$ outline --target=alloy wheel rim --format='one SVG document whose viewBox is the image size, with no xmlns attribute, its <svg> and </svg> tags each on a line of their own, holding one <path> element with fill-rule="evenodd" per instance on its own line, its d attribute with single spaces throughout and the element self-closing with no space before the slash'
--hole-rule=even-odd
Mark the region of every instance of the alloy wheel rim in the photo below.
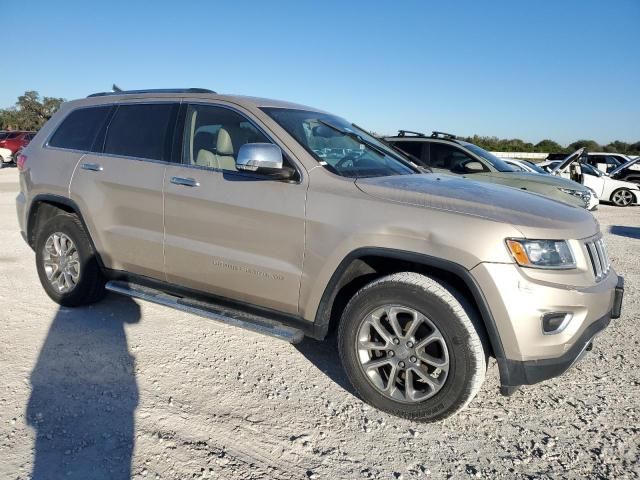
<svg viewBox="0 0 640 480">
<path fill-rule="evenodd" d="M 630 192 L 626 190 L 621 190 L 617 192 L 616 192 L 614 196 L 614 203 L 615 203 L 619 205 L 628 205 L 631 201 L 632 196 L 631 192 Z"/>
<path fill-rule="evenodd" d="M 69 236 L 60 232 L 56 232 L 51 234 L 47 239 L 43 248 L 43 265 L 46 276 L 51 285 L 60 293 L 67 293 L 73 290 L 76 286 L 79 280 L 81 267 L 80 266 L 79 253 L 74 243 Z"/>
<path fill-rule="evenodd" d="M 360 365 L 369 383 L 380 393 L 386 397 L 401 403 L 417 403 L 432 397 L 442 389 L 446 382 L 450 368 L 449 351 L 443 335 L 434 323 L 423 314 L 412 308 L 399 305 L 385 305 L 369 313 L 363 320 L 358 331 L 355 348 Z"/>
</svg>

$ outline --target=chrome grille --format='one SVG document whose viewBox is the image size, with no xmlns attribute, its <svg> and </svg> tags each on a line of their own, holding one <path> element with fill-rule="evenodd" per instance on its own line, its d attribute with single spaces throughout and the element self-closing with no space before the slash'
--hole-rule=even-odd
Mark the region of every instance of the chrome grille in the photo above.
<svg viewBox="0 0 640 480">
<path fill-rule="evenodd" d="M 597 281 L 599 281 L 605 277 L 610 272 L 611 265 L 603 238 L 599 238 L 599 239 L 585 243 L 591 262 L 593 272 Z"/>
</svg>

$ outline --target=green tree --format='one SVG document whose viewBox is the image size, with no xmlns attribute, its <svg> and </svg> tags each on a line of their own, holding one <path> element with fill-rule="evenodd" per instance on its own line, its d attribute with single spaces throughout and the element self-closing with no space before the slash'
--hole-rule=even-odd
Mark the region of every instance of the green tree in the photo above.
<svg viewBox="0 0 640 480">
<path fill-rule="evenodd" d="M 629 152 L 631 146 L 627 143 L 622 141 L 617 140 L 610 143 L 604 147 L 605 151 L 615 153 L 620 153 L 625 154 Z"/>
<path fill-rule="evenodd" d="M 640 141 L 637 141 L 637 142 L 630 144 L 627 153 L 634 155 L 636 155 L 640 154 Z"/>
<path fill-rule="evenodd" d="M 37 91 L 27 91 L 17 99 L 15 106 L 0 111 L 0 128 L 5 129 L 34 130 L 39 130 L 50 117 L 57 111 L 64 99 L 52 97 L 40 97 Z"/>
<path fill-rule="evenodd" d="M 554 153 L 562 153 L 565 149 L 561 145 L 554 141 L 549 139 L 546 139 L 539 142 L 535 145 L 535 151 L 539 152 Z"/>
<path fill-rule="evenodd" d="M 598 143 L 593 140 L 579 140 L 569 145 L 569 150 L 574 151 L 584 147 L 589 151 L 602 151 L 602 147 Z"/>
</svg>

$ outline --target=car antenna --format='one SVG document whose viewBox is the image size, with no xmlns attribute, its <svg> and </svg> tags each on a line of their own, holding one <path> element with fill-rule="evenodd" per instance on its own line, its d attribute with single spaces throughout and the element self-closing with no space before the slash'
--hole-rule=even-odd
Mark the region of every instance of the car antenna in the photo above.
<svg viewBox="0 0 640 480">
<path fill-rule="evenodd" d="M 112 92 L 116 93 L 118 92 L 122 92 L 123 90 L 114 83 L 112 86 Z"/>
</svg>

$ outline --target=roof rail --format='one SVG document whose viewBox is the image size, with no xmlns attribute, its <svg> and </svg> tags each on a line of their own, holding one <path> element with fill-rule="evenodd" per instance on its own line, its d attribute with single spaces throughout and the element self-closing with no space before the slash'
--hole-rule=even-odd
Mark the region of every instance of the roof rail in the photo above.
<svg viewBox="0 0 640 480">
<path fill-rule="evenodd" d="M 171 94 L 190 93 L 211 93 L 215 94 L 216 92 L 209 89 L 201 88 L 173 88 L 171 89 L 153 89 L 131 90 L 123 90 L 107 92 L 100 92 L 91 94 L 86 98 L 95 97 L 107 96 L 116 95 L 130 95 L 150 93 L 167 93 Z"/>
<path fill-rule="evenodd" d="M 423 133 L 414 131 L 406 130 L 399 130 L 398 133 L 398 137 L 403 137 L 408 135 L 406 134 L 408 134 L 420 137 L 424 137 L 427 136 Z"/>
<path fill-rule="evenodd" d="M 437 131 L 433 131 L 431 137 L 438 138 L 443 138 L 455 140 L 457 138 L 456 135 L 444 132 Z"/>
</svg>

